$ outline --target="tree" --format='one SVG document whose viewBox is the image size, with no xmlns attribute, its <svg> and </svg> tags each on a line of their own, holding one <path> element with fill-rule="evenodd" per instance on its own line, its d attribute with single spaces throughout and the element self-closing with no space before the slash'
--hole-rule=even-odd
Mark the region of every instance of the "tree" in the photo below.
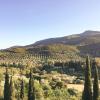
<svg viewBox="0 0 100 100">
<path fill-rule="evenodd" d="M 11 76 L 9 88 L 9 100 L 14 100 L 15 99 L 14 95 L 15 97 L 14 92 L 14 85 L 12 80 L 12 76 Z"/>
<path fill-rule="evenodd" d="M 9 89 L 9 78 L 8 69 L 6 68 L 5 78 L 4 91 L 4 100 L 9 100 L 9 92 L 10 94 Z"/>
<path fill-rule="evenodd" d="M 29 83 L 28 96 L 28 100 L 35 100 L 35 91 L 34 86 L 34 82 L 31 70 L 30 71 L 30 76 Z"/>
<path fill-rule="evenodd" d="M 24 81 L 22 79 L 21 82 L 20 87 L 21 85 L 20 92 L 20 99 L 23 100 L 24 98 Z"/>
<path fill-rule="evenodd" d="M 84 88 L 82 99 L 85 100 L 92 100 L 92 89 L 91 76 L 91 70 L 90 63 L 89 56 L 87 56 L 86 61 L 85 75 L 85 79 Z"/>
<path fill-rule="evenodd" d="M 98 79 L 99 81 L 98 75 L 98 71 L 96 63 L 96 61 L 93 62 L 94 68 L 94 77 L 93 90 L 93 100 L 98 100 L 99 98 L 99 84 Z"/>
</svg>

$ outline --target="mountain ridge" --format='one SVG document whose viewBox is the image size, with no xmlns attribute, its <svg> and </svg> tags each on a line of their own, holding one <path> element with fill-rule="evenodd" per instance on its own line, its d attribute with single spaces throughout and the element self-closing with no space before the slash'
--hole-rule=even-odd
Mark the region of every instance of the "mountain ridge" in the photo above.
<svg viewBox="0 0 100 100">
<path fill-rule="evenodd" d="M 89 30 L 82 33 L 81 34 L 74 34 L 74 35 L 64 36 L 64 37 L 58 37 L 58 38 L 49 38 L 49 39 L 44 39 L 44 40 L 41 40 L 34 43 L 35 43 L 28 46 L 32 46 L 33 45 L 33 46 L 37 46 L 37 45 L 50 45 L 50 44 L 62 43 L 62 44 L 78 45 L 78 42 L 81 42 L 82 40 L 85 41 L 85 39 L 88 40 L 88 38 L 90 39 L 89 37 L 92 37 L 91 39 L 91 42 L 93 40 L 93 41 L 96 40 L 93 38 L 93 35 L 94 37 L 99 38 L 100 37 L 100 31 L 89 31 Z M 99 39 L 98 39 L 99 40 Z M 100 41 L 99 42 L 100 42 Z"/>
<path fill-rule="evenodd" d="M 80 34 L 76 34 L 62 37 L 54 38 L 47 39 L 38 41 L 32 44 L 24 46 L 15 46 L 8 49 L 3 50 L 3 51 L 17 53 L 21 53 L 40 54 L 47 55 L 51 56 L 49 55 L 54 55 L 55 57 L 56 53 L 58 56 L 60 53 L 62 57 L 64 53 L 65 54 L 68 53 L 72 54 L 70 53 L 78 54 L 78 56 L 89 54 L 92 56 L 96 57 L 100 57 L 100 31 L 93 31 L 87 30 L 89 31 L 84 31 L 84 32 Z"/>
</svg>

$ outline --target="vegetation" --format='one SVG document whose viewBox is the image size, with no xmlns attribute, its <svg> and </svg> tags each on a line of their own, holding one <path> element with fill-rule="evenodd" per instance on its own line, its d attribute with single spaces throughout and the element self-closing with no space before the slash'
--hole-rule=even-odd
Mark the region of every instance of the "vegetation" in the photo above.
<svg viewBox="0 0 100 100">
<path fill-rule="evenodd" d="M 23 47 L 14 47 L 4 50 L 0 51 L 0 99 L 3 100 L 100 100 L 99 93 L 99 85 L 100 67 L 99 69 L 100 63 L 99 65 L 100 60 L 99 57 L 95 59 L 97 60 L 93 62 L 93 56 L 98 55 L 99 51 L 95 52 L 90 51 L 93 50 L 92 44 L 87 41 L 89 40 L 87 40 L 83 43 L 84 42 L 79 42 L 81 36 L 77 35 L 75 36 L 65 37 L 64 39 L 68 40 L 71 43 L 58 43 L 45 45 L 41 46 L 42 45 L 36 45 L 32 47 L 32 45 L 27 46 Z M 88 53 L 88 51 L 90 55 L 91 56 L 86 58 L 84 53 Z M 84 47 L 88 49 L 85 50 L 83 50 Z M 98 40 L 96 44 L 97 46 L 99 40 Z M 94 39 L 96 38 L 92 37 L 90 38 Z M 87 46 L 85 43 L 89 43 Z M 69 39 L 73 39 L 73 41 L 72 41 Z M 89 49 L 88 45 L 91 47 Z M 85 37 L 83 40 L 87 38 Z"/>
<path fill-rule="evenodd" d="M 22 78 L 20 85 L 20 99 L 23 100 L 24 100 L 24 82 Z"/>
<path fill-rule="evenodd" d="M 9 95 L 10 97 L 9 92 L 10 94 L 9 87 L 9 78 L 8 69 L 6 68 L 5 78 L 4 91 L 4 100 L 10 100 Z"/>
<path fill-rule="evenodd" d="M 95 71 L 94 74 L 94 78 L 93 91 L 93 100 L 99 100 L 99 82 L 98 71 L 97 66 L 95 60 L 94 63 L 93 63 L 95 68 L 94 71 Z"/>
<path fill-rule="evenodd" d="M 84 91 L 83 92 L 82 100 L 99 100 L 99 77 L 98 77 L 98 69 L 97 69 L 97 65 L 96 62 L 94 60 L 91 67 L 90 67 L 90 60 L 89 60 L 89 57 L 88 56 L 86 61 L 86 69 L 85 69 L 85 84 L 84 84 Z M 94 73 L 93 73 L 94 75 L 93 76 L 94 76 L 94 82 L 93 82 L 93 90 L 92 90 L 92 81 L 91 80 L 92 77 L 91 77 L 91 68 L 93 68 L 94 69 Z M 93 92 L 92 92 L 93 91 Z"/>
<path fill-rule="evenodd" d="M 86 62 L 85 76 L 85 81 L 84 88 L 83 95 L 82 99 L 85 100 L 92 100 L 92 89 L 91 76 L 91 70 L 89 57 L 87 57 Z"/>
<path fill-rule="evenodd" d="M 28 96 L 28 100 L 35 100 L 35 92 L 34 85 L 34 81 L 32 76 L 32 72 L 30 70 L 30 76 L 29 83 Z"/>
</svg>

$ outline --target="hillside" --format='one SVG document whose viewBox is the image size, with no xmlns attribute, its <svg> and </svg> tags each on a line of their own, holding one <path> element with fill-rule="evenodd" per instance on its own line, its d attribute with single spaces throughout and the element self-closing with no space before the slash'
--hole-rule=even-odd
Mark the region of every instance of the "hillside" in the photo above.
<svg viewBox="0 0 100 100">
<path fill-rule="evenodd" d="M 86 31 L 80 34 L 77 34 L 63 37 L 57 38 L 52 38 L 44 40 L 38 41 L 34 44 L 30 45 L 28 45 L 28 47 L 40 45 L 45 45 L 56 44 L 60 43 L 61 44 L 74 45 L 78 45 L 76 46 L 91 44 L 96 43 L 100 43 L 100 32 L 96 31 Z"/>
<path fill-rule="evenodd" d="M 62 61 L 61 60 L 65 61 L 66 60 L 70 60 L 74 59 L 77 60 L 83 58 L 86 54 L 90 54 L 91 56 L 98 57 L 99 59 L 100 55 L 100 32 L 96 31 L 86 31 L 80 34 L 77 34 L 63 37 L 47 39 L 45 40 L 37 41 L 36 43 L 29 45 L 21 47 L 23 46 L 15 46 L 1 51 L 0 54 L 0 59 L 2 59 L 2 58 L 7 60 L 8 59 L 16 61 L 16 58 L 20 63 L 21 61 L 23 62 L 27 60 L 28 59 L 30 59 L 32 61 L 33 59 L 38 60 L 36 59 L 43 57 L 41 58 L 49 57 L 49 59 L 58 60 Z M 22 60 L 19 60 L 20 59 Z"/>
<path fill-rule="evenodd" d="M 62 50 L 63 53 L 63 48 L 67 53 L 67 51 L 74 52 L 72 48 L 71 50 L 70 47 L 70 46 L 76 49 L 77 49 L 76 51 L 80 52 L 80 55 L 90 54 L 91 56 L 100 57 L 100 32 L 98 31 L 86 31 L 80 34 L 77 34 L 63 37 L 59 38 L 54 38 L 50 39 L 42 40 L 30 45 L 26 46 L 26 47 L 31 49 L 32 51 L 33 49 L 33 48 L 38 46 L 39 47 L 41 48 L 42 46 L 42 48 L 48 46 L 46 47 L 51 46 L 52 48 L 52 45 L 54 50 L 58 44 L 59 49 L 56 50 L 56 52 L 58 52 Z M 60 47 L 59 45 L 60 44 L 64 47 Z M 49 51 L 51 51 L 50 48 L 49 47 Z M 53 53 L 54 51 L 52 49 L 52 51 Z M 56 46 L 54 46 L 55 43 Z M 67 47 L 65 46 L 69 46 L 69 47 Z"/>
</svg>

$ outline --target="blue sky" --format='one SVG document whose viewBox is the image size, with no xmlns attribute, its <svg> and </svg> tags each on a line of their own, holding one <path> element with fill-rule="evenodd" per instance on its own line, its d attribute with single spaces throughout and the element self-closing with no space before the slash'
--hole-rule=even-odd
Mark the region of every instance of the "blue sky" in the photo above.
<svg viewBox="0 0 100 100">
<path fill-rule="evenodd" d="M 6 48 L 15 45 L 24 45 L 31 44 L 38 40 L 55 37 L 66 36 L 66 35 L 80 33 L 86 30 L 96 30 L 100 31 L 100 0 L 0 0 L 0 49 Z"/>
</svg>

